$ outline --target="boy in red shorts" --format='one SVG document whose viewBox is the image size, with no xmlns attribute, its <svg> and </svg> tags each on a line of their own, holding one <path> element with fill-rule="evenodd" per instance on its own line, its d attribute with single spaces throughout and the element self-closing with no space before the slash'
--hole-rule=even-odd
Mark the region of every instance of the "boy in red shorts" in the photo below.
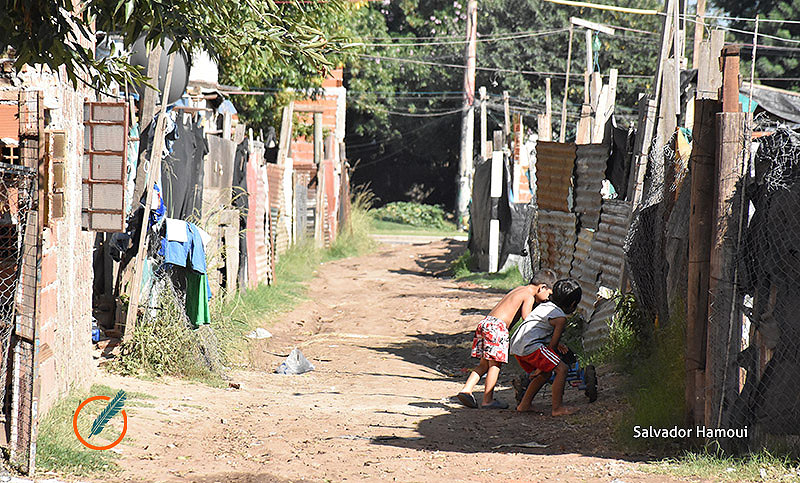
<svg viewBox="0 0 800 483">
<path fill-rule="evenodd" d="M 485 387 L 481 408 L 506 409 L 508 405 L 493 398 L 493 391 L 499 375 L 501 364 L 508 362 L 508 327 L 520 317 L 524 319 L 528 316 L 535 304 L 547 300 L 550 293 L 550 287 L 555 279 L 555 274 L 549 270 L 543 270 L 536 273 L 528 285 L 518 287 L 509 292 L 478 325 L 473 342 L 471 357 L 480 358 L 480 363 L 470 374 L 464 386 L 458 395 L 458 399 L 467 407 L 477 408 L 478 404 L 472 393 L 474 387 L 483 375 L 486 374 Z"/>
<path fill-rule="evenodd" d="M 528 411 L 535 394 L 550 377 L 550 373 L 555 370 L 556 374 L 552 390 L 552 416 L 571 415 L 575 410 L 562 405 L 564 389 L 568 367 L 561 360 L 560 354 L 568 350 L 560 341 L 566 322 L 566 316 L 576 310 L 583 292 L 575 279 L 564 279 L 556 282 L 548 301 L 537 306 L 514 333 L 510 346 L 511 353 L 515 355 L 522 368 L 528 373 L 534 373 L 522 399 L 517 407 L 517 411 Z"/>
</svg>

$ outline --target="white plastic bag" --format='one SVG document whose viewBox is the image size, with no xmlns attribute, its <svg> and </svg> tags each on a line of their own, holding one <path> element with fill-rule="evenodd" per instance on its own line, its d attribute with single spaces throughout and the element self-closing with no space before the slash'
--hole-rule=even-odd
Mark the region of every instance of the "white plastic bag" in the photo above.
<svg viewBox="0 0 800 483">
<path fill-rule="evenodd" d="M 301 374 L 312 371 L 315 369 L 314 365 L 309 361 L 305 357 L 299 349 L 294 348 L 284 362 L 283 361 L 276 371 L 278 374 Z"/>
</svg>

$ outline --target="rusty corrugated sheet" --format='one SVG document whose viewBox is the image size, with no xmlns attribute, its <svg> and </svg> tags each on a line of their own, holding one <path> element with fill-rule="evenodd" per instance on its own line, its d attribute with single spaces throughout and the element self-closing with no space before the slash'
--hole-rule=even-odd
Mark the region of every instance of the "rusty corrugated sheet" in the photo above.
<svg viewBox="0 0 800 483">
<path fill-rule="evenodd" d="M 569 199 L 576 154 L 576 146 L 571 143 L 537 142 L 536 151 L 536 177 L 537 203 L 540 209 L 544 210 L 569 212 L 571 203 Z"/>
<path fill-rule="evenodd" d="M 590 263 L 591 257 L 591 246 L 595 233 L 593 229 L 581 228 L 578 235 L 572 262 L 570 277 L 578 280 L 581 286 L 583 294 L 578 310 L 585 320 L 589 320 L 593 311 L 597 293 L 597 279 L 600 268 L 595 264 Z"/>
<path fill-rule="evenodd" d="M 583 339 L 584 349 L 590 352 L 599 349 L 607 339 L 609 331 L 609 321 L 614 315 L 616 303 L 615 299 L 601 299 L 597 304 L 590 322 L 587 326 L 584 332 Z"/>
<path fill-rule="evenodd" d="M 576 153 L 574 187 L 574 211 L 578 214 L 578 218 L 582 228 L 596 229 L 599 222 L 601 201 L 602 181 L 605 177 L 605 173 L 609 152 L 608 147 L 601 144 L 577 145 Z"/>
<path fill-rule="evenodd" d="M 569 275 L 576 241 L 576 218 L 573 213 L 543 210 L 538 211 L 538 240 L 540 248 L 541 264 L 542 268 L 548 268 L 554 270 L 559 278 L 564 278 Z"/>
<path fill-rule="evenodd" d="M 591 255 L 588 266 L 598 270 L 598 289 L 603 286 L 616 292 L 619 288 L 624 259 L 624 252 L 623 248 L 628 229 L 628 222 L 631 206 L 629 202 L 614 200 L 603 200 L 601 204 L 600 224 L 592 242 Z M 615 300 L 600 299 L 596 303 L 587 327 L 584 333 L 584 347 L 588 350 L 593 350 L 600 347 L 607 338 L 608 330 L 608 320 L 613 316 L 615 307 Z"/>
<path fill-rule="evenodd" d="M 592 255 L 602 267 L 600 278 L 600 285 L 616 290 L 619 286 L 624 256 L 624 243 L 627 235 L 630 206 L 629 202 L 613 200 L 603 200 L 599 227 L 592 246 Z"/>
</svg>

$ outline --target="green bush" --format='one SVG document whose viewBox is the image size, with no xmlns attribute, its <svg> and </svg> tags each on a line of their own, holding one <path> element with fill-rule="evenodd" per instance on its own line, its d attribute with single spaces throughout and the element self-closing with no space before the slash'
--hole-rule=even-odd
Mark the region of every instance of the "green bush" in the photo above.
<svg viewBox="0 0 800 483">
<path fill-rule="evenodd" d="M 439 229 L 446 229 L 450 226 L 446 220 L 446 213 L 442 207 L 408 202 L 393 202 L 387 204 L 380 208 L 374 209 L 370 212 L 375 219 L 420 227 Z"/>
</svg>

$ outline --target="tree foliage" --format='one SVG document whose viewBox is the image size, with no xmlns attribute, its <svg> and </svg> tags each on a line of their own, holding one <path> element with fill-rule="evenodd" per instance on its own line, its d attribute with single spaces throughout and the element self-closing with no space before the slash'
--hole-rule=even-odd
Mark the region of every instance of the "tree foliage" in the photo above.
<svg viewBox="0 0 800 483">
<path fill-rule="evenodd" d="M 357 164 L 354 182 L 369 183 L 383 202 L 407 199 L 453 207 L 459 152 L 463 79 L 463 68 L 445 66 L 440 64 L 464 65 L 466 0 L 401 0 L 375 5 L 360 20 L 366 46 L 359 57 L 347 65 L 346 80 L 348 89 L 347 136 L 349 157 Z M 563 92 L 567 52 L 569 20 L 571 16 L 641 31 L 618 30 L 613 38 L 600 33 L 597 60 L 601 74 L 607 75 L 609 68 L 618 68 L 620 75 L 617 90 L 617 120 L 633 121 L 637 96 L 650 88 L 657 56 L 661 18 L 563 6 L 537 0 L 481 0 L 478 4 L 478 38 L 476 87 L 485 85 L 489 95 L 489 133 L 503 123 L 502 92 L 508 90 L 513 113 L 521 113 L 526 126 L 536 126 L 536 114 L 544 113 L 546 77 L 552 78 L 553 130 L 558 133 L 558 113 Z M 583 77 L 575 76 L 570 79 L 568 110 L 568 133 L 573 132 L 583 100 Z M 571 71 L 582 75 L 586 65 L 584 29 L 576 28 L 573 43 Z M 635 8 L 661 8 L 658 0 L 626 0 L 615 3 Z M 414 45 L 384 46 L 401 43 Z"/>
<path fill-rule="evenodd" d="M 93 29 L 123 35 L 125 45 L 129 46 L 143 34 L 149 42 L 159 42 L 168 37 L 174 41 L 173 48 L 187 51 L 202 48 L 218 59 L 237 59 L 252 64 L 255 69 L 276 72 L 281 66 L 298 65 L 318 71 L 331 66 L 328 55 L 340 49 L 342 39 L 325 34 L 319 20 L 319 10 L 340 11 L 345 0 L 333 0 L 319 5 L 310 5 L 301 1 L 279 4 L 272 0 L 172 0 L 168 2 L 157 0 L 90 0 L 74 2 L 70 0 L 5 0 L 0 12 L 0 42 L 13 49 L 17 57 L 17 66 L 36 63 L 45 64 L 54 69 L 63 66 L 73 83 L 78 73 L 88 75 L 96 81 L 125 80 L 136 72 L 115 60 L 94 58 L 90 41 Z"/>
<path fill-rule="evenodd" d="M 800 38 L 800 24 L 782 22 L 782 20 L 797 20 L 800 15 L 800 0 L 763 0 L 756 2 L 733 0 L 712 0 L 712 4 L 732 17 L 753 18 L 757 15 L 762 19 L 780 20 L 776 22 L 759 22 L 759 33 L 781 38 L 794 40 L 796 42 L 787 42 L 764 36 L 759 36 L 758 47 L 767 46 L 779 47 L 769 52 L 757 49 L 756 78 L 760 83 L 786 89 L 796 89 L 800 84 L 797 80 L 800 76 L 800 56 L 798 51 Z M 755 26 L 752 21 L 734 21 L 725 23 L 730 27 L 745 32 L 726 31 L 726 42 L 735 42 L 752 45 L 753 39 L 752 32 Z M 749 78 L 750 65 L 748 57 L 742 59 L 742 73 L 744 78 Z"/>
</svg>

